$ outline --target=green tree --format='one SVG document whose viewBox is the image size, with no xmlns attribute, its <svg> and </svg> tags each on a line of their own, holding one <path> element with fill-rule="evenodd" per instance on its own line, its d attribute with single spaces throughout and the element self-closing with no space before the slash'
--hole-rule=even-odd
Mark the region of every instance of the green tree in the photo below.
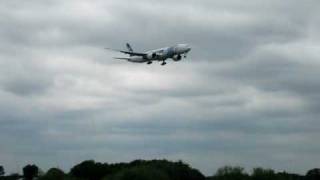
<svg viewBox="0 0 320 180">
<path fill-rule="evenodd" d="M 11 174 L 5 177 L 4 180 L 16 180 L 21 179 L 21 175 L 17 174 L 19 173 L 14 173 L 12 174 Z"/>
<path fill-rule="evenodd" d="M 110 175 L 104 178 L 103 180 L 170 180 L 169 176 L 163 171 L 160 170 L 153 167 L 143 166 L 137 166 L 139 167 L 134 167 L 126 169 L 123 170 L 113 175 Z"/>
<path fill-rule="evenodd" d="M 35 165 L 26 165 L 23 169 L 23 175 L 26 180 L 32 180 L 33 178 L 38 176 L 38 174 L 39 168 Z"/>
<path fill-rule="evenodd" d="M 170 179 L 175 180 L 182 180 L 180 179 L 187 180 L 203 180 L 206 178 L 197 170 L 192 168 L 187 164 L 186 164 L 181 161 L 176 162 L 172 162 L 165 160 L 153 160 L 149 161 L 138 160 L 131 162 L 128 166 L 133 167 L 145 166 L 154 168 L 160 170 L 168 175 Z"/>
<path fill-rule="evenodd" d="M 70 174 L 75 177 L 80 178 L 92 180 L 98 180 L 102 178 L 110 173 L 110 169 L 108 164 L 96 163 L 92 160 L 86 160 L 88 161 L 83 161 L 83 162 L 75 166 L 71 169 Z"/>
<path fill-rule="evenodd" d="M 114 178 L 117 179 L 124 179 L 136 177 L 148 179 L 152 177 L 157 178 L 166 179 L 168 176 L 170 180 L 203 180 L 206 178 L 197 170 L 192 168 L 186 164 L 181 161 L 177 162 L 170 162 L 166 160 L 153 160 L 149 161 L 141 160 L 136 160 L 129 163 L 118 163 L 109 165 L 105 163 L 97 163 L 91 160 L 85 161 L 75 166 L 71 169 L 70 173 L 73 177 L 92 180 L 99 180 L 104 177 L 108 179 Z M 141 173 L 141 175 L 138 174 Z"/>
<path fill-rule="evenodd" d="M 214 176 L 214 179 L 221 180 L 244 180 L 249 178 L 249 176 L 246 172 L 245 174 L 244 168 L 237 166 L 226 166 L 219 168 Z"/>
<path fill-rule="evenodd" d="M 150 162 L 153 166 L 153 163 L 155 167 L 163 170 L 169 174 L 170 179 L 177 180 L 183 179 L 184 180 L 203 180 L 206 178 L 197 170 L 192 168 L 187 164 L 181 161 L 175 162 L 170 162 L 166 160 L 155 160 Z"/>
<path fill-rule="evenodd" d="M 312 169 L 307 172 L 306 176 L 306 180 L 319 180 L 320 178 L 320 169 L 316 168 L 314 169 Z"/>
<path fill-rule="evenodd" d="M 4 167 L 2 166 L 0 166 L 0 176 L 3 176 L 5 174 Z"/>
<path fill-rule="evenodd" d="M 254 180 L 275 180 L 277 177 L 275 173 L 272 169 L 264 169 L 260 167 L 256 168 L 253 169 L 252 178 Z"/>
<path fill-rule="evenodd" d="M 53 168 L 49 169 L 45 175 L 38 179 L 41 180 L 63 180 L 67 177 L 64 176 L 66 176 L 64 172 L 61 170 L 57 168 Z"/>
<path fill-rule="evenodd" d="M 277 176 L 277 180 L 305 180 L 303 176 L 296 174 L 288 173 L 284 171 L 285 172 L 280 172 L 276 174 Z"/>
</svg>

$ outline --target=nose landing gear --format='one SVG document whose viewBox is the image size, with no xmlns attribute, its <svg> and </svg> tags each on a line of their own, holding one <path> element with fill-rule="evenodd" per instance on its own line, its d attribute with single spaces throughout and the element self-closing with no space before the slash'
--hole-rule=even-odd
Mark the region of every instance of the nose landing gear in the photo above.
<svg viewBox="0 0 320 180">
<path fill-rule="evenodd" d="M 152 64 L 152 61 L 148 61 L 147 63 L 148 65 Z"/>
<path fill-rule="evenodd" d="M 161 64 L 162 66 L 166 65 L 166 62 L 164 60 Z"/>
</svg>

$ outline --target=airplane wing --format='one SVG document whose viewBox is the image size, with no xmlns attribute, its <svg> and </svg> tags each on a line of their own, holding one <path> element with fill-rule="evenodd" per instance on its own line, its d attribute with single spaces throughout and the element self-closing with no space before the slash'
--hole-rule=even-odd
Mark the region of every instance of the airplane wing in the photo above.
<svg viewBox="0 0 320 180">
<path fill-rule="evenodd" d="M 130 60 L 130 58 L 126 58 L 118 57 L 113 57 L 114 59 L 125 60 Z"/>
<path fill-rule="evenodd" d="M 126 54 L 127 54 L 135 56 L 145 56 L 148 54 L 144 53 L 140 53 L 128 51 L 120 50 L 113 49 L 109 48 L 105 48 L 105 49 L 119 52 Z"/>
</svg>

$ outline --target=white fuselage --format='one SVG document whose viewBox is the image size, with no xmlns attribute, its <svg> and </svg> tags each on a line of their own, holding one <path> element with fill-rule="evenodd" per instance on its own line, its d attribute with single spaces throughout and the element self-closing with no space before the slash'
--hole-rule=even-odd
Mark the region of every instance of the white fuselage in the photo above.
<svg viewBox="0 0 320 180">
<path fill-rule="evenodd" d="M 148 55 L 144 56 L 131 56 L 129 60 L 129 61 L 134 62 L 142 63 L 145 62 L 160 61 L 164 61 L 169 58 L 171 58 L 175 61 L 178 61 L 182 59 L 182 55 L 186 56 L 185 55 L 191 50 L 191 47 L 189 45 L 185 44 L 177 44 L 179 45 L 168 47 L 166 47 L 154 50 L 148 51 L 145 53 Z"/>
</svg>

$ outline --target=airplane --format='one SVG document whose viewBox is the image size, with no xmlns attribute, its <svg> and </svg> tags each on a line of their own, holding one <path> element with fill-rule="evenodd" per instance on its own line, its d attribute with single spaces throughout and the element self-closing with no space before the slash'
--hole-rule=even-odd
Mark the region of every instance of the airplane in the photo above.
<svg viewBox="0 0 320 180">
<path fill-rule="evenodd" d="M 161 66 L 166 65 L 165 61 L 169 58 L 173 59 L 174 61 L 178 61 L 182 60 L 182 57 L 186 58 L 187 54 L 191 49 L 191 47 L 187 44 L 179 44 L 174 46 L 161 48 L 159 49 L 151 50 L 143 53 L 139 52 L 134 52 L 130 44 L 126 43 L 127 50 L 117 50 L 109 48 L 104 49 L 116 51 L 126 54 L 127 54 L 131 57 L 114 57 L 115 59 L 126 60 L 130 62 L 139 63 L 146 63 L 150 65 L 153 61 L 162 61 Z"/>
</svg>

